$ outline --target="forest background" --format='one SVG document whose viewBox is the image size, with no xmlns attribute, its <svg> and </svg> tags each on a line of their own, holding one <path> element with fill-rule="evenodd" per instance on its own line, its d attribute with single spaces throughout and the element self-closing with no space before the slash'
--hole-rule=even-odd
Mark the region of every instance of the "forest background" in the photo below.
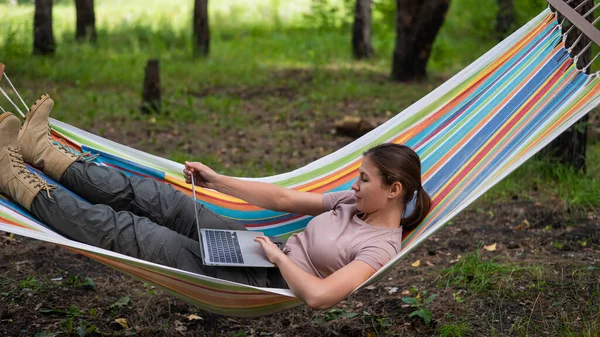
<svg viewBox="0 0 600 337">
<path fill-rule="evenodd" d="M 390 79 L 395 38 L 396 1 L 380 0 L 372 1 L 372 58 L 358 61 L 353 57 L 351 39 L 355 1 L 343 0 L 318 1 L 304 0 L 209 1 L 210 53 L 205 57 L 196 57 L 192 29 L 193 1 L 171 0 L 95 1 L 97 42 L 75 40 L 76 11 L 73 1 L 56 0 L 53 6 L 54 55 L 32 55 L 34 3 L 27 1 L 0 1 L 0 61 L 28 104 L 47 91 L 56 102 L 52 117 L 102 136 L 175 161 L 200 160 L 222 173 L 239 176 L 263 176 L 290 171 L 343 147 L 357 137 L 340 132 L 335 125 L 346 116 L 361 118 L 375 125 L 383 123 L 452 76 L 499 42 L 502 37 L 530 20 L 547 6 L 543 0 L 513 0 L 514 19 L 506 32 L 498 32 L 499 0 L 453 0 L 432 46 L 425 79 L 401 82 Z M 408 262 L 399 265 L 389 279 L 324 312 L 301 308 L 270 317 L 252 320 L 238 320 L 208 314 L 169 296 L 159 290 L 53 246 L 5 234 L 0 244 L 0 331 L 7 335 L 206 335 L 409 335 L 465 336 L 470 335 L 553 335 L 596 336 L 600 328 L 599 267 L 600 153 L 598 112 L 590 113 L 585 173 L 540 156 L 532 159 L 491 190 L 414 253 Z M 161 112 L 152 114 L 140 113 L 144 69 L 149 59 L 159 59 L 162 94 Z M 438 295 L 425 304 L 426 292 Z M 422 316 L 408 316 L 422 309 Z M 495 243 L 495 250 L 483 249 Z M 432 321 L 421 319 L 428 313 Z"/>
</svg>

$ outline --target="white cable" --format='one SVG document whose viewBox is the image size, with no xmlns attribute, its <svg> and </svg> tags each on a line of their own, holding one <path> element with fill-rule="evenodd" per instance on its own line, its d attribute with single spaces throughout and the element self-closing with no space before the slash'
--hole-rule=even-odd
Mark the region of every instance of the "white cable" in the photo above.
<svg viewBox="0 0 600 337">
<path fill-rule="evenodd" d="M 584 35 L 583 33 L 580 33 L 578 37 L 577 38 L 567 50 L 570 54 L 572 52 L 576 45 L 581 39 Z"/>
<path fill-rule="evenodd" d="M 2 106 L 0 106 L 0 111 L 1 109 L 4 114 L 6 112 Z"/>
<path fill-rule="evenodd" d="M 599 3 L 595 5 L 592 9 L 583 15 L 584 19 L 585 18 L 592 13 L 597 9 L 598 9 L 599 6 L 600 8 L 600 1 Z"/>
<path fill-rule="evenodd" d="M 27 111 L 30 109 L 21 97 L 16 89 L 13 85 L 6 73 L 7 72 L 4 72 L 4 76 L 8 82 L 12 89 L 16 94 L 18 98 L 19 98 L 21 102 L 24 106 L 25 107 L 25 111 Z"/>
<path fill-rule="evenodd" d="M 589 0 L 586 0 L 584 1 L 574 8 L 575 12 L 576 11 L 583 6 L 589 2 Z"/>
<path fill-rule="evenodd" d="M 575 56 L 579 58 L 585 51 L 587 51 L 592 44 L 594 42 L 590 41 L 590 42 Z"/>
<path fill-rule="evenodd" d="M 598 53 L 597 53 L 595 57 L 591 60 L 592 61 L 588 63 L 582 70 L 584 71 L 591 66 L 598 57 L 599 55 L 600 57 L 600 52 Z"/>
<path fill-rule="evenodd" d="M 199 241 L 200 239 L 200 227 L 198 218 L 197 203 L 197 199 L 195 189 L 195 184 L 194 179 L 195 171 L 193 171 L 191 175 L 192 189 L 194 205 L 195 216 L 198 235 Z"/>
<path fill-rule="evenodd" d="M 571 26 L 564 34 L 563 32 L 563 42 L 566 46 L 566 41 L 567 37 L 570 32 L 575 26 L 572 23 Z"/>
<path fill-rule="evenodd" d="M 10 98 L 2 88 L 0 86 L 0 91 L 4 96 L 14 107 L 19 113 L 24 119 L 25 117 L 24 113 L 18 108 L 18 107 Z"/>
</svg>

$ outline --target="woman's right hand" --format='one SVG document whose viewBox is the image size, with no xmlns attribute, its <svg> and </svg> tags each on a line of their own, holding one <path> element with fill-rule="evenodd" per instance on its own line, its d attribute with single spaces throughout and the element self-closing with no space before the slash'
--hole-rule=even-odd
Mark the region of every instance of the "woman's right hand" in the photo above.
<svg viewBox="0 0 600 337">
<path fill-rule="evenodd" d="M 186 183 L 191 184 L 191 175 L 194 174 L 194 181 L 195 185 L 205 188 L 209 188 L 214 189 L 214 185 L 219 175 L 207 166 L 199 162 L 189 162 L 185 161 L 185 167 L 183 171 Z"/>
</svg>

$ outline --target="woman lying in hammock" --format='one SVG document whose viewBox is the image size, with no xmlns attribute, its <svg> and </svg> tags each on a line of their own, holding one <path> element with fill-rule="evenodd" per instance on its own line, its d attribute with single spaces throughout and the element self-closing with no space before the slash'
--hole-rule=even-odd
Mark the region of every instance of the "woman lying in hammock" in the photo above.
<svg viewBox="0 0 600 337">
<path fill-rule="evenodd" d="M 54 102 L 45 94 L 31 107 L 21 128 L 19 119 L 8 112 L 0 115 L 0 192 L 9 196 L 59 233 L 74 240 L 156 263 L 213 277 L 261 287 L 289 288 L 310 307 L 323 309 L 335 305 L 400 252 L 402 228 L 413 228 L 423 220 L 430 208 L 430 198 L 421 186 L 420 161 L 415 152 L 403 145 L 385 144 L 372 148 L 365 153 L 358 180 L 352 185 L 352 191 L 322 194 L 301 192 L 266 183 L 245 181 L 218 174 L 201 163 L 186 163 L 184 174 L 189 184 L 193 173 L 197 185 L 231 195 L 263 208 L 290 213 L 314 215 L 303 233 L 292 235 L 281 249 L 266 236 L 256 238 L 267 256 L 278 268 L 218 267 L 204 265 L 201 258 L 193 199 L 170 186 L 156 181 L 127 175 L 116 169 L 87 162 L 85 156 L 75 154 L 51 139 L 48 120 Z M 245 229 L 241 224 L 217 215 L 201 205 L 198 211 L 199 225 L 204 228 Z M 65 187 L 51 185 L 25 168 L 23 160 L 38 168 Z M 415 209 L 409 217 L 402 218 L 406 205 L 415 198 Z"/>
</svg>

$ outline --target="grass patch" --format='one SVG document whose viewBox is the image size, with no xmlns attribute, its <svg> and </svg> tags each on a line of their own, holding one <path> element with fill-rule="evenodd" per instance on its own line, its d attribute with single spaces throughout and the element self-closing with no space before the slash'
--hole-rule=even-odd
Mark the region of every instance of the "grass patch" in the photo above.
<svg viewBox="0 0 600 337">
<path fill-rule="evenodd" d="M 562 164 L 553 162 L 540 156 L 533 158 L 514 171 L 505 179 L 497 184 L 484 195 L 483 200 L 489 201 L 506 200 L 517 198 L 528 200 L 543 198 L 548 199 L 540 201 L 546 201 L 558 199 L 562 202 L 564 209 L 577 212 L 592 211 L 600 207 L 600 144 L 588 144 L 585 173 L 575 171 L 572 167 Z"/>
<path fill-rule="evenodd" d="M 452 323 L 446 323 L 438 327 L 436 331 L 438 337 L 460 337 L 471 336 L 473 329 L 468 323 L 464 322 L 456 322 Z"/>
<path fill-rule="evenodd" d="M 395 7 L 393 1 L 377 1 L 373 7 L 373 42 L 376 58 L 358 62 L 352 58 L 349 26 L 352 22 L 353 1 L 331 0 L 322 6 L 311 0 L 292 1 L 266 0 L 209 2 L 209 13 L 211 20 L 211 56 L 205 59 L 192 58 L 191 14 L 193 2 L 181 0 L 168 2 L 157 0 L 95 1 L 98 37 L 97 45 L 75 43 L 75 11 L 72 1 L 55 1 L 53 15 L 57 52 L 53 57 L 31 56 L 33 15 L 34 7 L 30 2 L 18 1 L 17 7 L 0 1 L 0 60 L 8 65 L 7 72 L 28 103 L 32 103 L 43 92 L 49 92 L 56 102 L 52 117 L 110 138 L 112 128 L 134 133 L 142 129 L 148 133 L 135 140 L 125 138 L 118 141 L 176 161 L 201 160 L 222 173 L 239 176 L 263 176 L 288 171 L 329 153 L 343 145 L 330 140 L 327 130 L 315 130 L 341 115 L 357 115 L 385 120 L 413 103 L 496 44 L 494 10 L 497 5 L 495 0 L 457 0 L 452 2 L 443 26 L 434 43 L 429 64 L 430 80 L 421 83 L 399 84 L 389 81 L 394 40 Z M 544 189 L 551 196 L 563 200 L 567 208 L 581 209 L 599 206 L 600 144 L 589 145 L 589 171 L 584 177 L 561 169 L 547 173 L 547 163 L 530 161 L 486 194 L 489 200 L 504 200 L 516 195 L 526 198 L 531 191 Z M 164 114 L 155 117 L 155 128 L 150 128 L 138 111 L 144 67 L 148 58 L 160 58 Z M 291 143 L 287 140 L 306 134 L 306 143 L 317 133 L 332 145 L 312 154 L 297 153 L 298 160 L 284 162 L 277 158 L 293 156 L 297 149 L 308 145 Z M 243 149 L 235 149 L 240 140 L 252 137 L 272 140 L 271 147 L 278 157 L 262 159 Z M 517 15 L 514 30 L 548 6 L 544 0 L 514 0 Z M 197 142 L 204 144 L 210 139 L 219 139 L 218 149 L 166 143 L 158 135 L 186 127 L 177 137 L 189 139 L 207 137 Z M 249 136 L 247 131 L 260 129 L 265 123 L 274 126 Z M 249 153 L 245 159 L 231 162 L 240 153 Z M 266 145 L 249 142 L 249 147 L 258 148 Z M 115 121 L 110 126 L 97 121 Z"/>
<path fill-rule="evenodd" d="M 473 252 L 465 255 L 451 267 L 442 271 L 442 280 L 446 280 L 446 287 L 451 285 L 471 290 L 476 293 L 480 293 L 492 289 L 499 282 L 508 278 L 513 273 L 522 269 L 513 265 L 505 265 L 493 261 L 496 259 L 485 260 L 481 255 L 481 248 Z"/>
</svg>

